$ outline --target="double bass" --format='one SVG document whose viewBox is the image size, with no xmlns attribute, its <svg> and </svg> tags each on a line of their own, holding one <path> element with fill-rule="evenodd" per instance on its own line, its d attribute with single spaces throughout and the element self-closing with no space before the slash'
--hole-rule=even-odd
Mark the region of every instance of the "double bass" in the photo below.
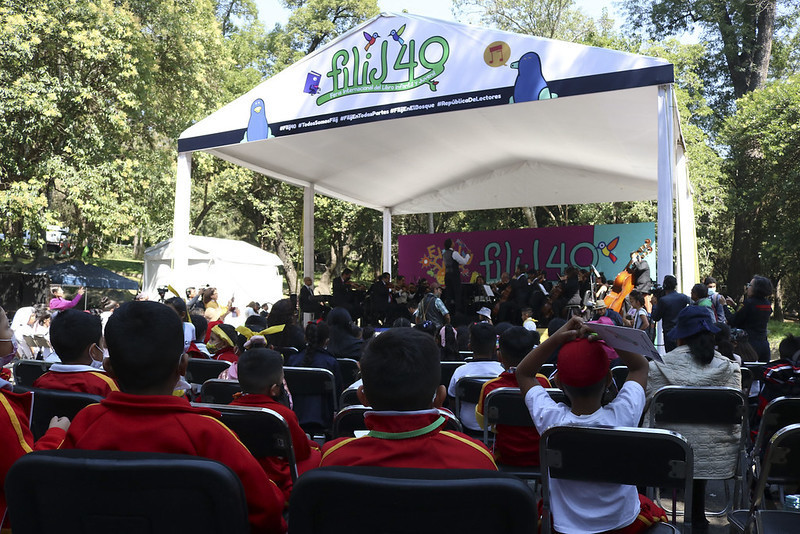
<svg viewBox="0 0 800 534">
<path fill-rule="evenodd" d="M 633 273 L 630 271 L 634 258 L 632 257 L 629 261 L 624 269 L 615 278 L 611 289 L 604 299 L 606 307 L 620 313 L 626 297 L 630 294 L 634 287 Z M 652 240 L 648 238 L 641 247 L 632 253 L 638 260 L 645 255 L 651 253 L 653 249 L 651 245 Z"/>
</svg>

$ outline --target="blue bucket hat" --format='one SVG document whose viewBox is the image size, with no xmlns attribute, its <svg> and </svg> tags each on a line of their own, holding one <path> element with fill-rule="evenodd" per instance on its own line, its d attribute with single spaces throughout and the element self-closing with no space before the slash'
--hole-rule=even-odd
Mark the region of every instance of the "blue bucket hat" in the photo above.
<svg viewBox="0 0 800 534">
<path fill-rule="evenodd" d="M 690 305 L 681 310 L 677 317 L 676 326 L 667 334 L 667 338 L 673 341 L 683 338 L 686 338 L 701 332 L 718 333 L 720 330 L 714 323 L 709 312 L 711 308 Z"/>
</svg>

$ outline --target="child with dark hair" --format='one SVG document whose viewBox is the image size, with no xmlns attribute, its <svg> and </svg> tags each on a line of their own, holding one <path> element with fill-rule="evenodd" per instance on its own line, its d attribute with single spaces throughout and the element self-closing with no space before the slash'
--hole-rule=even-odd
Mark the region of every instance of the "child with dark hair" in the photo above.
<svg viewBox="0 0 800 534">
<path fill-rule="evenodd" d="M 763 387 L 758 398 L 758 407 L 757 414 L 759 418 L 767 404 L 772 400 L 781 396 L 800 396 L 800 338 L 789 334 L 779 343 L 779 359 L 769 362 L 763 372 Z"/>
<path fill-rule="evenodd" d="M 102 326 L 100 317 L 72 309 L 67 309 L 58 313 L 51 323 L 50 330 L 51 343 L 62 362 L 50 365 L 49 370 L 34 381 L 33 386 L 38 388 L 62 390 L 87 393 L 105 397 L 113 391 L 120 391 L 116 382 L 103 371 L 103 351 L 100 345 L 102 341 Z"/>
<path fill-rule="evenodd" d="M 507 330 L 500 336 L 499 343 L 498 357 L 505 370 L 498 378 L 486 382 L 483 386 L 476 410 L 476 419 L 480 426 L 484 429 L 484 404 L 487 396 L 496 389 L 506 387 L 519 388 L 516 376 L 516 368 L 522 360 L 533 348 L 538 340 L 538 335 L 522 326 L 516 326 Z M 540 465 L 539 452 L 539 434 L 535 428 L 507 425 L 499 425 L 491 429 L 496 435 L 494 446 L 494 458 L 501 463 L 520 466 L 536 466 Z M 536 378 L 543 387 L 551 387 L 549 380 L 543 374 L 537 374 Z"/>
<path fill-rule="evenodd" d="M 302 328 L 296 324 L 297 312 L 296 305 L 293 304 L 290 298 L 280 300 L 273 305 L 267 318 L 267 327 L 274 327 L 284 325 L 283 329 L 276 329 L 268 335 L 268 340 L 270 345 L 277 350 L 290 347 L 300 351 L 305 346 Z"/>
<path fill-rule="evenodd" d="M 589 334 L 589 325 L 583 326 L 582 318 L 574 317 L 526 356 L 517 368 L 516 376 L 535 425 L 540 434 L 554 426 L 576 424 L 592 426 L 637 426 L 645 405 L 645 386 L 647 382 L 648 364 L 643 355 L 618 350 L 629 369 L 629 375 L 618 396 L 606 406 L 600 406 L 604 391 L 611 382 L 607 356 L 600 343 L 580 337 Z M 646 497 L 638 494 L 636 486 L 555 479 L 551 479 L 551 505 L 554 527 L 557 532 L 602 532 L 622 530 L 627 534 L 644 532 L 654 521 L 667 521 L 665 512 Z M 555 349 L 559 349 L 557 383 L 571 401 L 571 407 L 553 401 L 535 375 Z"/>
<path fill-rule="evenodd" d="M 503 365 L 495 359 L 495 354 L 497 339 L 494 326 L 489 323 L 482 322 L 473 324 L 470 328 L 470 349 L 473 353 L 473 360 L 457 368 L 450 381 L 447 392 L 451 398 L 455 398 L 456 392 L 456 385 L 459 379 L 469 376 L 484 377 L 498 377 L 504 370 Z M 475 417 L 475 403 L 462 402 L 460 406 L 459 419 L 465 428 L 478 432 L 482 430 Z"/>
<path fill-rule="evenodd" d="M 459 354 L 457 340 L 457 331 L 449 324 L 441 327 L 436 333 L 435 337 L 437 344 L 440 348 L 440 356 L 442 361 L 454 361 L 463 359 Z"/>
<path fill-rule="evenodd" d="M 319 465 L 321 454 L 318 444 L 307 437 L 300 426 L 294 411 L 277 400 L 284 395 L 283 386 L 283 358 L 279 352 L 265 348 L 254 348 L 244 352 L 238 361 L 238 378 L 243 393 L 230 403 L 234 406 L 246 406 L 267 408 L 280 414 L 286 421 L 290 430 L 299 475 Z M 284 494 L 286 506 L 288 503 L 292 487 L 292 480 L 288 463 L 285 459 L 273 457 L 265 457 L 258 460 L 268 477 L 275 482 Z"/>
<path fill-rule="evenodd" d="M 195 338 L 186 351 L 190 358 L 210 359 L 211 355 L 204 342 L 205 337 L 208 326 L 208 321 L 201 315 L 194 313 L 190 315 L 190 319 L 195 329 Z"/>
<path fill-rule="evenodd" d="M 205 457 L 225 464 L 237 474 L 243 485 L 248 506 L 251 531 L 256 532 L 283 533 L 287 528 L 282 516 L 284 496 L 237 437 L 219 421 L 219 415 L 216 411 L 192 407 L 187 400 L 172 395 L 175 385 L 186 370 L 188 358 L 183 352 L 183 332 L 180 320 L 174 312 L 155 302 L 140 301 L 123 304 L 109 320 L 106 329 L 106 339 L 109 350 L 107 365 L 110 374 L 116 377 L 122 391 L 112 393 L 99 404 L 88 406 L 76 415 L 64 442 L 63 448 L 94 450 L 113 450 L 183 454 Z"/>
<path fill-rule="evenodd" d="M 342 438 L 325 443 L 321 465 L 406 467 L 419 468 L 471 468 L 497 470 L 491 455 L 481 443 L 463 434 L 444 430 L 445 419 L 438 411 L 446 395 L 445 387 L 440 385 L 441 367 L 438 350 L 432 337 L 414 329 L 392 329 L 378 336 L 367 345 L 361 363 L 363 384 L 358 388 L 358 396 L 362 404 L 374 408 L 364 416 L 370 433 L 360 438 Z"/>
<path fill-rule="evenodd" d="M 242 352 L 244 340 L 240 340 L 240 335 L 232 325 L 224 324 L 217 324 L 212 328 L 209 340 L 206 346 L 213 355 L 212 359 L 228 361 L 234 363 L 238 361 L 239 355 Z"/>
<path fill-rule="evenodd" d="M 184 351 L 188 350 L 192 342 L 195 340 L 196 334 L 195 328 L 190 318 L 187 310 L 187 306 L 184 300 L 176 296 L 168 299 L 163 303 L 175 311 L 181 320 L 184 333 Z"/>
<path fill-rule="evenodd" d="M 329 328 L 329 339 L 328 350 L 336 357 L 349 358 L 359 361 L 364 345 L 363 340 L 355 336 L 353 332 L 351 315 L 345 307 L 336 307 L 331 310 L 327 316 L 326 322 Z"/>
</svg>

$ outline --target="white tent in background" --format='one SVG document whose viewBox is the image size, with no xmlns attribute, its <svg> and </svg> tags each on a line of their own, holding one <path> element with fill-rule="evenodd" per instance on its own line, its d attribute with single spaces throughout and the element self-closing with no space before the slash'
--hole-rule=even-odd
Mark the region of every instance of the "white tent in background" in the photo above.
<svg viewBox="0 0 800 534">
<path fill-rule="evenodd" d="M 313 272 L 313 194 L 319 193 L 383 211 L 384 220 L 383 271 L 391 270 L 391 215 L 398 214 L 654 199 L 658 199 L 657 270 L 660 276 L 674 272 L 684 283 L 693 283 L 697 269 L 693 208 L 686 173 L 684 151 L 672 89 L 673 67 L 664 60 L 575 44 L 466 26 L 408 14 L 381 14 L 314 52 L 184 131 L 180 136 L 174 227 L 176 277 L 184 277 L 189 220 L 191 152 L 204 151 L 266 175 L 304 188 L 304 271 L 307 276 Z"/>
<path fill-rule="evenodd" d="M 274 303 L 283 297 L 283 278 L 278 269 L 282 264 L 278 256 L 242 241 L 215 238 L 211 237 L 188 235 L 186 278 L 178 281 L 172 268 L 176 250 L 173 239 L 165 240 L 145 250 L 142 291 L 152 299 L 158 299 L 157 288 L 171 285 L 181 293 L 189 286 L 199 287 L 207 284 L 217 288 L 219 295 L 218 302 L 223 306 L 231 297 L 235 297 L 235 305 L 241 309 L 251 301 L 266 303 Z"/>
</svg>

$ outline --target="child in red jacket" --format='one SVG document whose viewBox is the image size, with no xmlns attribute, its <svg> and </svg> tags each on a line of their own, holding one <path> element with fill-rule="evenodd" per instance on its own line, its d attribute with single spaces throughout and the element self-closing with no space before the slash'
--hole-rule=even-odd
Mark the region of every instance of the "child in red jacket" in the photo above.
<svg viewBox="0 0 800 534">
<path fill-rule="evenodd" d="M 283 495 L 275 484 L 269 479 L 253 456 L 230 430 L 219 421 L 219 413 L 212 410 L 192 407 L 186 399 L 172 395 L 175 385 L 186 370 L 188 358 L 183 352 L 183 328 L 177 315 L 165 305 L 146 301 L 134 301 L 122 305 L 109 319 L 105 329 L 109 355 L 106 363 L 109 373 L 116 377 L 122 391 L 109 394 L 100 404 L 90 405 L 76 415 L 65 438 L 64 448 L 183 454 L 200 456 L 221 462 L 233 470 L 242 482 L 248 507 L 251 532 L 282 534 L 287 529 L 283 516 Z"/>
<path fill-rule="evenodd" d="M 244 352 L 238 361 L 238 379 L 243 391 L 230 405 L 268 408 L 280 414 L 286 421 L 290 429 L 297 467 L 299 474 L 318 466 L 321 456 L 320 448 L 317 443 L 308 438 L 300 426 L 296 415 L 291 409 L 277 400 L 283 391 L 283 358 L 279 352 L 265 348 L 253 348 Z M 269 478 L 274 481 L 283 492 L 287 505 L 292 487 L 292 480 L 287 461 L 280 458 L 266 457 L 257 459 Z"/>
<path fill-rule="evenodd" d="M 484 403 L 488 394 L 496 389 L 505 387 L 519 388 L 515 372 L 516 368 L 529 351 L 533 349 L 538 335 L 521 326 L 515 326 L 502 333 L 499 340 L 498 357 L 505 370 L 498 378 L 487 381 L 483 386 L 479 402 L 476 407 L 476 419 L 481 427 L 485 427 L 484 418 Z M 534 426 L 529 427 L 505 425 L 497 425 L 493 430 L 496 434 L 493 453 L 497 462 L 519 466 L 536 466 L 540 465 L 539 452 L 539 434 Z M 536 378 L 543 387 L 551 387 L 547 377 L 537 373 Z M 520 403 L 524 405 L 524 401 L 520 395 Z"/>
<path fill-rule="evenodd" d="M 120 390 L 115 381 L 103 371 L 103 352 L 100 346 L 102 335 L 102 325 L 100 317 L 73 309 L 68 309 L 61 312 L 52 320 L 50 328 L 50 337 L 52 345 L 62 362 L 53 364 L 48 371 L 34 381 L 33 386 L 37 388 L 63 390 L 93 394 L 106 397 L 109 393 Z"/>
</svg>

